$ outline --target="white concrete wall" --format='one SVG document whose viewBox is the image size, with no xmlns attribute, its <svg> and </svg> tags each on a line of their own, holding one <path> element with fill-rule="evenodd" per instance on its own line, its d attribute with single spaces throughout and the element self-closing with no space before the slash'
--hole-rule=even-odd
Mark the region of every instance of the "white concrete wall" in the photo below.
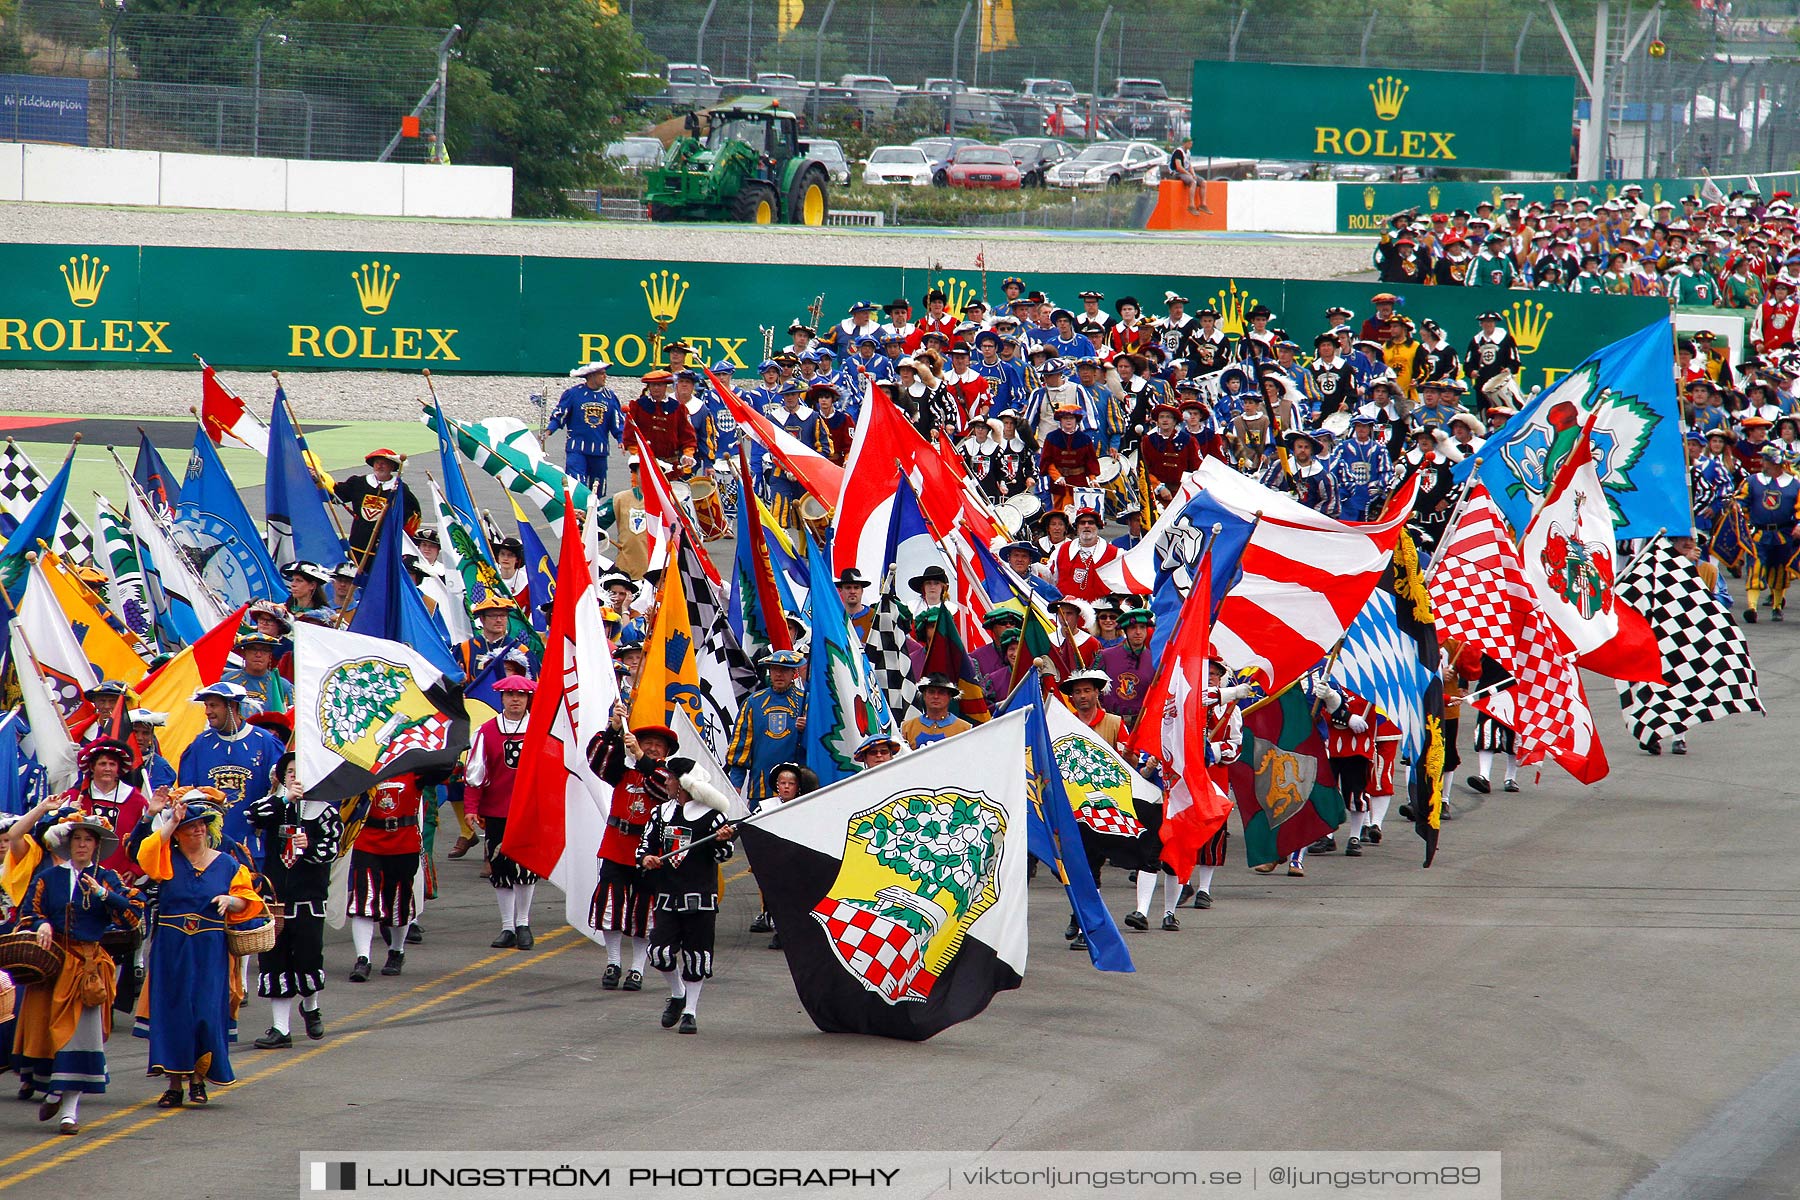
<svg viewBox="0 0 1800 1200">
<path fill-rule="evenodd" d="M 34 144 L 24 144 L 23 201 L 95 203 L 118 205 L 158 205 L 160 190 L 160 155 L 154 152 L 130 151 Z"/>
<path fill-rule="evenodd" d="M 286 211 L 302 213 L 346 212 L 398 216 L 404 213 L 404 167 L 396 164 L 294 160 L 289 164 Z"/>
<path fill-rule="evenodd" d="M 511 216 L 511 175 L 492 168 L 450 165 L 407 164 L 402 167 L 404 192 L 404 216 L 457 217 L 487 214 L 498 211 Z"/>
<path fill-rule="evenodd" d="M 289 164 L 286 160 L 195 154 L 161 153 L 161 207 L 204 208 L 261 211 L 282 211 L 286 208 Z"/>
<path fill-rule="evenodd" d="M 0 201 L 17 201 L 23 199 L 23 145 L 18 143 L 0 143 Z"/>
<path fill-rule="evenodd" d="M 0 200 L 310 213 L 507 219 L 512 216 L 512 173 L 511 168 L 362 162 L 333 162 L 151 152 L 0 142 Z"/>
<path fill-rule="evenodd" d="M 1336 230 L 1336 184 L 1329 181 L 1234 181 L 1229 184 L 1230 225 L 1233 230 L 1261 232 L 1332 233 Z"/>
</svg>

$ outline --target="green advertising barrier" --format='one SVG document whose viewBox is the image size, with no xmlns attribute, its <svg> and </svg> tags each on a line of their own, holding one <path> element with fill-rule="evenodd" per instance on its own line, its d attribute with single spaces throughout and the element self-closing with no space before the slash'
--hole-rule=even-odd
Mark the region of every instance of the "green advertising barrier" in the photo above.
<svg viewBox="0 0 1800 1200">
<path fill-rule="evenodd" d="M 986 273 L 867 267 L 738 264 L 499 256 L 373 255 L 323 251 L 14 245 L 0 248 L 0 364 L 24 366 L 191 366 L 195 354 L 224 369 L 431 369 L 435 373 L 562 375 L 578 363 L 605 356 L 626 376 L 666 364 L 663 345 L 682 337 L 705 359 L 752 372 L 763 355 L 762 324 L 781 331 L 817 301 L 826 321 L 840 320 L 852 302 L 908 296 L 920 307 L 927 288 L 944 289 L 955 313 L 972 298 L 998 299 L 1005 263 Z M 1400 287 L 1405 313 L 1436 318 L 1460 348 L 1488 307 L 1502 310 L 1524 353 L 1526 386 L 1549 382 L 1599 348 L 1665 315 L 1666 303 L 1649 298 Z M 1167 289 L 1220 310 L 1226 332 L 1242 332 L 1249 308 L 1264 303 L 1277 314 L 1273 324 L 1307 347 L 1334 304 L 1366 317 L 1379 285 L 1363 282 L 1098 274 L 1031 274 L 1029 284 L 1072 306 L 1078 290 L 1097 287 L 1111 300 L 1132 294 L 1155 314 Z"/>
<path fill-rule="evenodd" d="M 1192 80 L 1194 153 L 1201 156 L 1567 173 L 1571 165 L 1571 132 L 1575 100 L 1573 79 L 1565 77 L 1203 61 L 1195 61 Z"/>
<path fill-rule="evenodd" d="M 1382 232 L 1393 214 L 1416 208 L 1427 214 L 1460 209 L 1471 212 L 1483 201 L 1497 205 L 1502 194 L 1520 194 L 1525 204 L 1586 197 L 1595 205 L 1618 196 L 1623 188 L 1634 183 L 1642 188 L 1645 203 L 1654 204 L 1666 199 L 1680 212 L 1680 197 L 1699 194 L 1707 181 L 1703 178 L 1640 178 L 1590 181 L 1496 181 L 1341 184 L 1337 186 L 1337 229 L 1343 233 Z M 1786 173 L 1752 176 L 1711 176 L 1722 195 L 1752 187 L 1766 198 L 1781 190 L 1800 194 L 1800 174 Z"/>
</svg>

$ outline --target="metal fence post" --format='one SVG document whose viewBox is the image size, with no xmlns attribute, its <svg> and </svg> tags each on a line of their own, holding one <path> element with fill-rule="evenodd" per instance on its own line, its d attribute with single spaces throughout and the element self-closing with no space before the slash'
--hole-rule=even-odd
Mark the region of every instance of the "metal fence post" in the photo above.
<svg viewBox="0 0 1800 1200">
<path fill-rule="evenodd" d="M 698 65 L 704 65 L 704 57 L 703 46 L 707 28 L 718 4 L 719 0 L 710 0 L 697 29 L 694 63 Z"/>
<path fill-rule="evenodd" d="M 114 148 L 115 144 L 116 68 L 119 25 L 126 17 L 126 10 L 120 7 L 109 24 L 107 50 L 107 76 L 106 91 L 107 99 L 106 142 L 107 148 Z"/>
<path fill-rule="evenodd" d="M 252 99 L 253 107 L 251 152 L 253 157 L 260 155 L 260 118 L 264 38 L 274 19 L 272 15 L 264 20 L 257 30 L 254 55 Z"/>
<path fill-rule="evenodd" d="M 448 75 L 447 70 L 450 47 L 453 41 L 460 34 L 460 25 L 453 25 L 437 49 L 437 144 L 439 153 L 447 158 L 447 97 Z"/>
<path fill-rule="evenodd" d="M 1233 24 L 1228 45 L 1228 61 L 1237 62 L 1237 50 L 1240 36 L 1246 23 L 1249 9 L 1247 1 L 1240 6 L 1237 18 Z"/>
<path fill-rule="evenodd" d="M 1535 11 L 1527 10 L 1520 32 L 1515 44 L 1512 74 L 1521 74 L 1522 51 L 1528 34 L 1536 17 Z"/>
<path fill-rule="evenodd" d="M 956 90 L 960 76 L 960 42 L 973 7 L 973 3 L 966 3 L 952 39 L 951 90 L 947 96 L 948 116 L 947 131 L 950 136 L 955 136 L 957 120 L 957 103 L 960 93 Z"/>
<path fill-rule="evenodd" d="M 1089 141 L 1094 140 L 1097 128 L 1097 99 L 1100 88 L 1100 58 L 1104 36 L 1114 12 L 1113 6 L 1108 5 L 1103 14 L 1094 42 L 1092 74 L 1092 87 L 1088 108 L 1086 134 Z"/>
<path fill-rule="evenodd" d="M 1368 44 L 1378 18 L 1379 10 L 1372 6 L 1362 34 L 1359 55 L 1359 66 L 1364 67 L 1368 66 Z"/>
<path fill-rule="evenodd" d="M 819 119 L 820 105 L 819 89 L 821 82 L 819 78 L 822 68 L 822 56 L 823 40 L 831 18 L 836 6 L 837 0 L 829 0 L 815 32 L 815 61 L 811 93 L 810 120 L 816 124 Z"/>
</svg>

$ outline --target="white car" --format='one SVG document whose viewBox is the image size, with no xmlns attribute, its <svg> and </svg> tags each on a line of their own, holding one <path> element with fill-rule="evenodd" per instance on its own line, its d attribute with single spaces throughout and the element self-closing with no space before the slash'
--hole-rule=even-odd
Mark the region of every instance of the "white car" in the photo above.
<svg viewBox="0 0 1800 1200">
<path fill-rule="evenodd" d="M 1166 161 L 1166 154 L 1160 147 L 1148 142 L 1105 142 L 1090 145 L 1074 158 L 1058 165 L 1049 171 L 1046 181 L 1052 186 L 1065 188 L 1104 187 L 1126 182 L 1143 183 L 1152 170 Z"/>
<path fill-rule="evenodd" d="M 933 164 L 922 149 L 914 146 L 890 145 L 877 147 L 871 151 L 863 170 L 862 181 L 865 186 L 902 185 L 927 188 L 932 184 L 934 172 Z"/>
</svg>

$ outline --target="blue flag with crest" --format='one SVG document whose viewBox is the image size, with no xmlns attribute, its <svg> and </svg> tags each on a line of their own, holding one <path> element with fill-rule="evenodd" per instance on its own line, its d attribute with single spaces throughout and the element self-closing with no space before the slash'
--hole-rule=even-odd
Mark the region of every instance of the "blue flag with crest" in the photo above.
<svg viewBox="0 0 1800 1200">
<path fill-rule="evenodd" d="M 452 649 L 443 619 L 430 610 L 404 564 L 405 540 L 403 505 L 390 503 L 384 515 L 376 553 L 364 577 L 363 590 L 347 629 L 353 633 L 390 640 L 413 648 L 444 674 L 445 684 L 462 684 L 466 677 Z"/>
<path fill-rule="evenodd" d="M 312 471 L 305 458 L 306 446 L 289 416 L 284 390 L 278 386 L 270 424 L 269 452 L 265 480 L 265 503 L 269 557 L 279 566 L 295 560 L 310 561 L 330 568 L 345 560 L 348 553 Z"/>
<path fill-rule="evenodd" d="M 1598 350 L 1550 388 L 1538 394 L 1455 470 L 1455 479 L 1480 478 L 1516 532 L 1524 528 L 1577 441 L 1588 415 L 1599 409 L 1590 443 L 1619 540 L 1691 532 L 1692 520 L 1679 400 L 1674 383 L 1673 330 L 1667 317 L 1629 337 Z"/>
<path fill-rule="evenodd" d="M 175 527 L 184 547 L 194 560 L 202 579 L 220 595 L 228 611 L 254 599 L 285 600 L 288 592 L 237 487 L 225 469 L 204 426 L 197 426 L 187 473 L 177 502 Z"/>
</svg>

